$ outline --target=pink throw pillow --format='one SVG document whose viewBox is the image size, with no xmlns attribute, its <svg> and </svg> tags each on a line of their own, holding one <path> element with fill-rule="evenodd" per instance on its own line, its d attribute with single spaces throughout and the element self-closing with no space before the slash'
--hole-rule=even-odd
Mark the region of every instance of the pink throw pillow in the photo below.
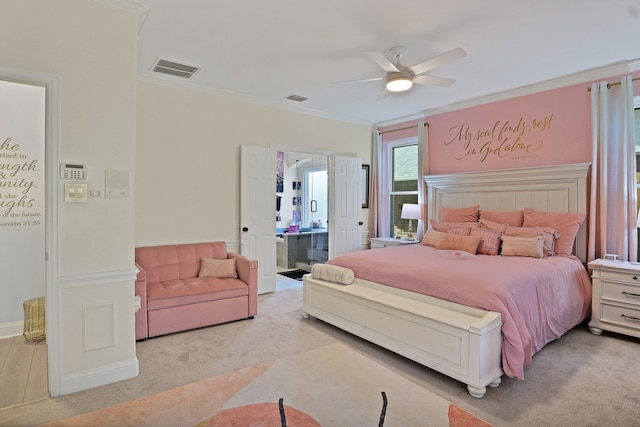
<svg viewBox="0 0 640 427">
<path fill-rule="evenodd" d="M 503 223 L 499 223 L 492 221 L 484 219 L 480 219 L 479 221 L 480 227 L 481 228 L 494 231 L 499 231 L 504 233 L 506 230 L 508 226 L 508 224 Z"/>
<path fill-rule="evenodd" d="M 481 229 L 471 229 L 471 236 L 481 236 L 481 241 L 477 249 L 477 253 L 489 255 L 498 255 L 500 250 L 501 238 L 502 233 L 498 231 L 487 230 Z"/>
<path fill-rule="evenodd" d="M 508 236 L 525 237 L 533 237 L 544 236 L 544 243 L 543 247 L 545 256 L 550 256 L 556 254 L 555 248 L 556 242 L 560 235 L 556 229 L 551 227 L 516 227 L 508 226 L 504 234 Z"/>
<path fill-rule="evenodd" d="M 543 258 L 543 249 L 544 239 L 542 236 L 532 237 L 502 236 L 502 256 L 519 256 L 539 258 Z"/>
<path fill-rule="evenodd" d="M 520 227 L 523 225 L 524 215 L 524 210 L 512 211 L 504 212 L 496 211 L 480 210 L 480 220 L 485 219 L 486 220 L 518 227 Z"/>
<path fill-rule="evenodd" d="M 553 212 L 538 211 L 526 208 L 524 211 L 524 227 L 533 227 L 538 226 L 555 228 L 559 233 L 559 237 L 556 242 L 555 247 L 555 252 L 559 254 L 569 255 L 573 253 L 573 247 L 575 239 L 581 225 L 584 221 L 586 217 L 586 213 L 575 213 Z"/>
<path fill-rule="evenodd" d="M 440 221 L 447 222 L 477 222 L 479 214 L 479 205 L 469 207 L 461 208 L 454 208 L 440 207 Z"/>
<path fill-rule="evenodd" d="M 436 247 L 441 238 L 441 237 L 446 235 L 446 233 L 437 231 L 438 230 L 430 229 L 425 232 L 425 233 L 421 242 L 421 245 Z"/>
<path fill-rule="evenodd" d="M 442 237 L 436 245 L 436 249 L 443 250 L 462 250 L 467 252 L 471 254 L 476 254 L 479 245 L 481 240 L 481 236 L 461 236 L 455 235 L 447 234 Z"/>
<path fill-rule="evenodd" d="M 201 278 L 209 277 L 218 278 L 237 278 L 236 263 L 236 258 L 224 259 L 215 259 L 201 258 L 201 265 L 198 277 Z"/>
<path fill-rule="evenodd" d="M 471 235 L 471 232 L 472 228 L 470 227 L 449 227 L 447 233 L 453 235 L 467 236 Z"/>
<path fill-rule="evenodd" d="M 430 222 L 432 228 L 436 230 L 441 232 L 448 233 L 450 228 L 475 228 L 479 227 L 479 222 L 441 222 L 431 219 Z"/>
</svg>

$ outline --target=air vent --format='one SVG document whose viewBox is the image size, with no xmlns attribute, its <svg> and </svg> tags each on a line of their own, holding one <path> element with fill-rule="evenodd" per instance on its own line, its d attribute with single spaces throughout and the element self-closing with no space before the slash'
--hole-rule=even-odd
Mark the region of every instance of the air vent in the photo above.
<svg viewBox="0 0 640 427">
<path fill-rule="evenodd" d="M 189 79 L 193 77 L 200 69 L 199 67 L 192 66 L 178 63 L 162 59 L 158 59 L 158 61 L 153 65 L 152 71 L 175 76 Z"/>
<path fill-rule="evenodd" d="M 293 94 L 288 96 L 287 95 L 286 99 L 298 102 L 302 102 L 307 100 L 309 98 L 302 96 Z"/>
</svg>

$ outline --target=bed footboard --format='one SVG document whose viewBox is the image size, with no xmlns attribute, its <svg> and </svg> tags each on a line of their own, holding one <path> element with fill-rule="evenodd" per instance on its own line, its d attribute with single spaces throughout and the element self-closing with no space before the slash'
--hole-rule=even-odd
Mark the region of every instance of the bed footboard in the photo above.
<svg viewBox="0 0 640 427">
<path fill-rule="evenodd" d="M 499 313 L 476 309 L 430 297 L 358 279 L 351 285 L 341 285 L 316 279 L 307 274 L 303 279 L 303 317 L 312 316 L 442 373 L 466 384 L 469 392 L 473 397 L 481 398 L 485 395 L 487 386 L 497 387 L 500 383 L 503 372 L 501 368 L 501 317 Z"/>
</svg>

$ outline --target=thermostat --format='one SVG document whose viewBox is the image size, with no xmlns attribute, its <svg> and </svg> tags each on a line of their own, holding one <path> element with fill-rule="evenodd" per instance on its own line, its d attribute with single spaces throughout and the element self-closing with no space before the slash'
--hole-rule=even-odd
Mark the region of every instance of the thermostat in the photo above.
<svg viewBox="0 0 640 427">
<path fill-rule="evenodd" d="M 72 163 L 62 163 L 60 166 L 60 177 L 64 179 L 75 180 L 86 180 L 87 174 L 87 169 L 86 165 L 82 164 Z"/>
</svg>

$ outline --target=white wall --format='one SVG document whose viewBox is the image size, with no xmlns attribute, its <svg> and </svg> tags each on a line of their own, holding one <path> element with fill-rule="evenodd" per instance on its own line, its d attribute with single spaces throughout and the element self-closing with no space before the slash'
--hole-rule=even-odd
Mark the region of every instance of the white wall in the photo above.
<svg viewBox="0 0 640 427">
<path fill-rule="evenodd" d="M 371 127 L 288 111 L 255 104 L 221 95 L 200 92 L 154 81 L 138 79 L 137 139 L 136 244 L 141 245 L 219 240 L 234 242 L 239 241 L 239 145 L 286 147 L 289 152 L 299 148 L 357 154 L 364 163 L 371 163 Z M 290 198 L 283 201 L 283 206 L 292 204 Z M 366 228 L 368 210 L 363 213 Z"/>
<path fill-rule="evenodd" d="M 48 285 L 47 300 L 56 302 L 57 310 L 47 311 L 48 334 L 50 391 L 55 395 L 95 386 L 137 374 L 137 361 L 135 353 L 133 290 L 134 266 L 135 139 L 137 14 L 102 2 L 87 0 L 3 0 L 0 4 L 0 65 L 10 70 L 44 74 L 57 79 L 59 94 L 55 127 L 57 134 L 48 136 L 47 144 L 57 144 L 52 152 L 62 161 L 84 163 L 89 167 L 88 188 L 104 190 L 104 175 L 106 169 L 129 171 L 132 185 L 131 197 L 123 200 L 90 198 L 88 203 L 63 203 L 63 183 L 51 167 L 47 174 L 49 181 L 53 180 L 53 194 L 49 194 L 49 208 L 58 207 L 48 216 L 58 219 L 53 225 L 57 240 L 51 248 L 49 271 L 57 272 Z"/>
</svg>

